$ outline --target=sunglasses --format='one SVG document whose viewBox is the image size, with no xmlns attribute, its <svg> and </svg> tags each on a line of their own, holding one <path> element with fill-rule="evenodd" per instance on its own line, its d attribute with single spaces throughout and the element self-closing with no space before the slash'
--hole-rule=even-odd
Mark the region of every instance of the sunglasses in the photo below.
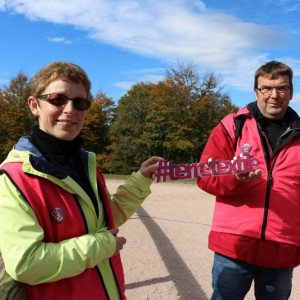
<svg viewBox="0 0 300 300">
<path fill-rule="evenodd" d="M 58 107 L 61 106 L 65 105 L 69 100 L 73 101 L 74 108 L 81 111 L 87 110 L 91 105 L 91 101 L 88 100 L 88 99 L 80 97 L 76 97 L 72 99 L 71 99 L 64 95 L 59 93 L 51 93 L 49 94 L 40 95 L 36 98 L 47 101 L 51 104 Z"/>
</svg>

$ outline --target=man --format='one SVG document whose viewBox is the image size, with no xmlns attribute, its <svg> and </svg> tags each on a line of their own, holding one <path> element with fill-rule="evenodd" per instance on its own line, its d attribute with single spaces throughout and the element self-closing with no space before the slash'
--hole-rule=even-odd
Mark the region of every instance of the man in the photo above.
<svg viewBox="0 0 300 300">
<path fill-rule="evenodd" d="M 211 157 L 218 159 L 230 159 L 243 152 L 243 145 L 251 145 L 251 152 L 259 162 L 259 169 L 245 174 L 198 178 L 197 183 L 200 188 L 207 192 L 216 196 L 216 200 L 211 231 L 209 237 L 209 248 L 215 252 L 212 274 L 213 299 L 231 300 L 243 299 L 249 290 L 253 280 L 256 299 L 266 300 L 271 299 L 288 299 L 291 293 L 293 268 L 300 264 L 300 183 L 300 119 L 296 112 L 289 107 L 289 102 L 293 97 L 292 70 L 287 65 L 276 61 L 271 61 L 260 67 L 255 74 L 254 90 L 256 97 L 256 101 L 249 104 L 238 111 L 225 117 L 213 130 L 201 157 L 200 161 L 206 161 Z"/>
</svg>

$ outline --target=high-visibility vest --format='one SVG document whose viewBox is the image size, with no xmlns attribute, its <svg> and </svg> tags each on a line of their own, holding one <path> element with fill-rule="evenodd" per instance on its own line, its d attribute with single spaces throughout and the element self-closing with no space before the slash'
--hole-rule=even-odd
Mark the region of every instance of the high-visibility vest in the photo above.
<svg viewBox="0 0 300 300">
<path fill-rule="evenodd" d="M 16 162 L 6 164 L 1 167 L 1 171 L 7 175 L 32 208 L 37 218 L 40 225 L 44 231 L 44 237 L 43 242 L 48 243 L 57 243 L 70 238 L 78 237 L 87 233 L 87 229 L 84 216 L 79 203 L 75 196 L 47 179 L 29 174 L 25 174 L 22 170 L 22 163 Z M 27 291 L 30 300 L 42 300 L 64 299 L 80 300 L 87 299 L 92 300 L 109 299 L 109 293 L 101 274 L 101 269 L 97 267 L 87 269 L 79 275 L 53 282 L 34 285 L 27 285 Z M 100 196 L 103 202 L 103 208 L 108 229 L 115 228 L 104 179 L 102 174 L 98 169 L 97 174 L 97 178 Z M 119 254 L 108 259 L 119 291 L 119 299 L 126 299 L 125 294 L 124 274 L 121 260 Z"/>
</svg>

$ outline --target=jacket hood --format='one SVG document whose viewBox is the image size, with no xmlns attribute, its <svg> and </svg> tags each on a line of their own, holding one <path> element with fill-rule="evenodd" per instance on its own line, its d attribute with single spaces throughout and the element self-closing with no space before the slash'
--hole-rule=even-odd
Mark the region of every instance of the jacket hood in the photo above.
<svg viewBox="0 0 300 300">
<path fill-rule="evenodd" d="M 23 165 L 31 165 L 36 171 L 48 174 L 55 177 L 59 179 L 64 179 L 69 175 L 62 169 L 56 167 L 48 161 L 38 149 L 31 142 L 31 136 L 25 136 L 20 138 L 18 142 L 10 152 L 3 164 L 7 162 L 23 162 Z M 79 150 L 79 155 L 83 162 L 85 168 L 88 169 L 88 164 L 90 153 L 82 149 Z"/>
</svg>

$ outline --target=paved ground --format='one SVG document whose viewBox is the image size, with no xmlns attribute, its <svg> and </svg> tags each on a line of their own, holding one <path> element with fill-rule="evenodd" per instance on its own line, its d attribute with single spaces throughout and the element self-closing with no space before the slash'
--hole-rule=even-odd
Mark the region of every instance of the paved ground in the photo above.
<svg viewBox="0 0 300 300">
<path fill-rule="evenodd" d="M 207 239 L 210 228 L 212 212 L 214 203 L 214 198 L 200 190 L 193 184 L 187 184 L 182 181 L 163 183 L 152 183 L 152 193 L 146 200 L 140 209 L 120 229 L 120 234 L 127 238 L 127 243 L 121 253 L 125 270 L 126 288 L 126 293 L 128 300 L 173 300 L 177 299 L 186 300 L 209 300 L 211 293 L 211 270 L 213 254 L 207 247 Z M 300 300 L 300 267 L 294 271 L 293 292 L 290 300 Z M 122 182 L 118 180 L 108 180 L 107 185 L 112 194 Z M 255 300 L 252 289 L 245 299 L 250 300 Z"/>
</svg>

